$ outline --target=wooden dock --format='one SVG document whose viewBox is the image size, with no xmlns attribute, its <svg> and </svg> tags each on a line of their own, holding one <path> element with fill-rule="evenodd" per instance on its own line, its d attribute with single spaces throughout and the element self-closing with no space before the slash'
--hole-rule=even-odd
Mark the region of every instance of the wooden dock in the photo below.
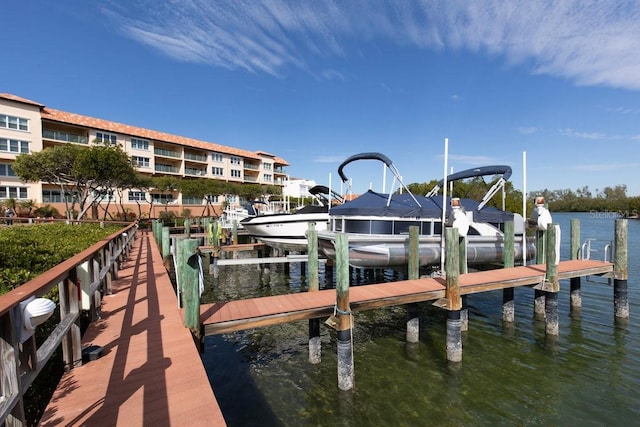
<svg viewBox="0 0 640 427">
<path fill-rule="evenodd" d="M 201 322 L 204 327 L 205 335 L 219 334 L 294 321 L 328 316 L 333 314 L 336 301 L 336 289 L 314 291 L 201 305 Z M 435 301 L 445 297 L 445 278 L 423 278 L 389 283 L 356 286 L 349 289 L 350 306 L 353 311 L 359 311 L 425 301 Z M 538 285 L 543 283 L 545 275 L 545 264 L 476 272 L 460 275 L 460 291 L 462 295 L 514 287 Z M 560 261 L 558 268 L 559 279 L 607 274 L 613 271 L 613 263 L 590 260 Z"/>
<path fill-rule="evenodd" d="M 92 323 L 83 337 L 83 346 L 101 346 L 104 354 L 99 358 L 64 374 L 41 420 L 41 426 L 170 426 L 222 426 L 226 425 L 190 331 L 183 326 L 174 291 L 160 254 L 150 232 L 139 232 L 131 254 L 113 284 L 113 294 L 104 296 L 101 320 Z"/>
</svg>

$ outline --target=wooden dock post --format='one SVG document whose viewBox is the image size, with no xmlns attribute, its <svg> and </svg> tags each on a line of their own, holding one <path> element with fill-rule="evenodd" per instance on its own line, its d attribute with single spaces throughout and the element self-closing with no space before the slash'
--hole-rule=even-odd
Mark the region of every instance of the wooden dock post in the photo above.
<svg viewBox="0 0 640 427">
<path fill-rule="evenodd" d="M 549 224 L 546 234 L 546 256 L 546 280 L 543 285 L 545 296 L 545 330 L 547 335 L 557 336 L 559 332 L 558 297 L 560 289 L 557 268 L 559 261 L 559 249 L 560 229 L 558 224 Z"/>
<path fill-rule="evenodd" d="M 162 236 L 161 243 L 162 241 L 161 251 L 163 259 L 166 259 L 170 254 L 170 231 L 169 227 L 163 226 L 162 229 Z"/>
<path fill-rule="evenodd" d="M 201 337 L 200 330 L 200 308 L 199 275 L 200 269 L 198 247 L 198 239 L 180 239 L 180 245 L 181 256 L 179 259 L 180 263 L 178 266 L 182 280 L 182 292 L 184 308 L 184 325 L 189 328 L 198 339 Z"/>
<path fill-rule="evenodd" d="M 191 230 L 191 222 L 189 218 L 185 218 L 183 222 L 184 232 L 187 238 L 190 238 Z"/>
<path fill-rule="evenodd" d="M 417 226 L 409 226 L 409 233 L 408 243 L 409 247 L 408 268 L 408 279 L 413 280 L 419 278 L 419 231 Z M 409 303 L 406 307 L 407 311 L 406 340 L 409 343 L 415 343 L 419 342 L 419 326 L 418 307 L 417 303 Z"/>
<path fill-rule="evenodd" d="M 628 285 L 628 267 L 627 263 L 628 259 L 628 249 L 627 245 L 628 223 L 628 219 L 616 219 L 615 224 L 615 228 L 614 269 L 614 313 L 616 318 L 621 319 L 629 319 Z"/>
<path fill-rule="evenodd" d="M 317 232 L 315 227 L 315 223 L 311 222 L 308 227 L 307 237 L 308 243 L 308 262 L 309 266 L 308 285 L 308 292 L 315 292 L 319 291 L 318 249 L 317 236 Z M 312 364 L 317 364 L 321 362 L 321 349 L 320 322 L 319 318 L 309 319 L 309 362 Z"/>
<path fill-rule="evenodd" d="M 340 390 L 349 390 L 353 388 L 354 384 L 354 371 L 353 348 L 352 337 L 351 333 L 352 325 L 351 312 L 349 302 L 349 284 L 348 247 L 348 238 L 346 234 L 342 233 L 336 233 L 336 258 L 337 280 L 336 287 L 337 301 L 335 310 L 337 315 L 337 354 L 338 376 L 338 386 Z"/>
<path fill-rule="evenodd" d="M 503 262 L 503 268 L 511 268 L 515 266 L 515 230 L 513 221 L 506 221 L 504 224 L 504 239 Z M 515 288 L 512 287 L 503 289 L 503 304 L 502 306 L 503 322 L 514 322 L 515 318 L 514 289 Z M 526 235 L 522 237 L 526 239 Z"/>
<path fill-rule="evenodd" d="M 575 260 L 579 259 L 580 243 L 580 223 L 579 219 L 571 219 L 570 224 L 570 260 Z M 574 277 L 570 279 L 570 307 L 572 311 L 580 309 L 582 304 L 581 293 L 581 277 Z"/>
<path fill-rule="evenodd" d="M 467 240 L 466 236 L 459 235 L 458 243 L 459 257 L 459 274 L 468 274 L 467 253 Z M 469 324 L 468 322 L 469 318 L 468 316 L 467 295 L 462 295 L 462 306 L 460 314 L 461 322 L 461 331 L 464 332 L 468 331 Z"/>
<path fill-rule="evenodd" d="M 536 232 L 536 264 L 545 264 L 545 249 L 546 235 L 547 231 L 539 230 L 539 228 Z M 538 289 L 534 289 L 534 316 L 539 319 L 543 319 L 545 315 L 545 294 L 543 290 Z"/>
<path fill-rule="evenodd" d="M 447 360 L 454 362 L 460 362 L 462 359 L 462 341 L 461 318 L 462 299 L 460 295 L 459 278 L 459 242 L 458 229 L 451 227 L 447 227 L 445 237 L 445 259 L 446 285 L 445 298 L 447 302 L 447 335 L 446 344 Z"/>
<path fill-rule="evenodd" d="M 237 220 L 233 220 L 232 227 L 232 243 L 233 245 L 237 245 L 238 243 L 238 222 Z"/>
</svg>

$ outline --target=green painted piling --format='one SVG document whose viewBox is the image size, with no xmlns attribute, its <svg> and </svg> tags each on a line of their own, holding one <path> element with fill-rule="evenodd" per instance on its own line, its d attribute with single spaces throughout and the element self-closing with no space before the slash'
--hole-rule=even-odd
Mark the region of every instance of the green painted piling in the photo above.
<svg viewBox="0 0 640 427">
<path fill-rule="evenodd" d="M 232 244 L 237 245 L 238 243 L 238 222 L 237 220 L 233 220 L 232 229 Z"/>
<path fill-rule="evenodd" d="M 354 373 L 353 346 L 351 332 L 351 312 L 349 302 L 349 283 L 348 248 L 348 237 L 343 233 L 336 233 L 336 260 L 337 280 L 336 285 L 337 301 L 336 306 L 337 322 L 336 326 L 338 342 L 337 341 L 338 384 L 339 390 L 349 390 L 353 388 L 354 384 Z"/>
<path fill-rule="evenodd" d="M 189 218 L 185 218 L 183 222 L 184 232 L 187 238 L 190 238 L 191 230 L 191 222 Z"/>
<path fill-rule="evenodd" d="M 614 255 L 614 313 L 616 318 L 625 319 L 629 319 L 628 283 L 628 247 L 627 243 L 628 223 L 628 219 L 616 219 L 614 237 L 615 240 Z"/>
<path fill-rule="evenodd" d="M 459 278 L 459 241 L 458 230 L 451 227 L 447 227 L 445 233 L 445 261 L 446 283 L 445 297 L 447 301 L 447 332 L 446 347 L 447 359 L 451 362 L 460 362 L 462 359 L 462 334 L 461 317 L 462 299 L 460 295 Z"/>
<path fill-rule="evenodd" d="M 409 232 L 408 247 L 409 251 L 408 266 L 408 277 L 411 281 L 419 278 L 419 228 L 416 226 L 409 226 Z M 406 341 L 409 343 L 417 343 L 419 340 L 419 325 L 418 308 L 416 303 L 411 303 L 406 305 L 407 311 L 407 318 Z"/>
<path fill-rule="evenodd" d="M 184 323 L 185 327 L 189 328 L 196 337 L 200 338 L 200 305 L 199 282 L 199 263 L 198 242 L 196 239 L 183 239 L 181 246 L 181 265 L 178 266 L 181 272 L 182 282 L 182 292 L 184 307 Z"/>
<path fill-rule="evenodd" d="M 571 219 L 570 224 L 570 259 L 575 260 L 579 259 L 581 247 L 580 242 L 580 223 L 579 219 Z M 572 277 L 570 280 L 570 306 L 572 310 L 580 309 L 582 304 L 581 293 L 581 281 L 580 277 Z"/>
<path fill-rule="evenodd" d="M 546 334 L 555 336 L 559 334 L 558 296 L 560 288 L 557 269 L 559 257 L 557 240 L 559 240 L 559 236 L 560 229 L 558 224 L 549 224 L 546 236 L 546 280 L 544 284 L 545 300 L 545 326 Z"/>
<path fill-rule="evenodd" d="M 514 221 L 507 221 L 504 225 L 504 236 L 503 259 L 503 264 L 504 268 L 511 268 L 515 266 L 515 236 Z M 515 318 L 514 289 L 515 288 L 512 287 L 503 289 L 503 304 L 502 306 L 503 322 L 514 322 Z M 526 239 L 526 235 L 522 237 Z"/>
<path fill-rule="evenodd" d="M 308 292 L 319 292 L 319 272 L 317 232 L 315 227 L 315 223 L 311 222 L 308 227 L 307 235 L 308 273 Z M 309 319 L 309 361 L 313 364 L 317 364 L 321 362 L 321 348 L 320 325 L 320 318 Z"/>
<path fill-rule="evenodd" d="M 162 244 L 161 249 L 162 247 L 162 255 L 163 259 L 166 259 L 170 254 L 170 231 L 169 227 L 162 226 L 162 238 L 161 240 Z"/>
</svg>

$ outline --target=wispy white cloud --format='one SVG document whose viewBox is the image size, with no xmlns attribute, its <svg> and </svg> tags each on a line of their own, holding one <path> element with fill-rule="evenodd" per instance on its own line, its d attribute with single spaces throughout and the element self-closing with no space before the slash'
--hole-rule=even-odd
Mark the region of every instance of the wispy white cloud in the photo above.
<svg viewBox="0 0 640 427">
<path fill-rule="evenodd" d="M 458 101 L 462 99 L 461 96 L 457 95 L 458 94 L 454 94 L 450 96 L 450 99 L 453 101 Z"/>
<path fill-rule="evenodd" d="M 426 49 L 459 49 L 501 57 L 509 64 L 524 64 L 533 73 L 568 78 L 581 85 L 604 85 L 635 90 L 640 89 L 640 14 L 640 2 L 611 0 L 588 1 L 580 0 L 551 1 L 459 0 L 397 0 L 390 2 L 350 1 L 341 2 L 278 0 L 132 0 L 125 5 L 112 3 L 103 10 L 113 19 L 124 34 L 177 60 L 211 64 L 220 67 L 281 76 L 290 66 L 317 74 L 310 65 L 332 57 L 349 58 L 362 52 L 349 50 L 354 40 L 363 43 L 381 40 Z"/>
<path fill-rule="evenodd" d="M 335 155 L 331 156 L 325 155 L 320 155 L 322 156 L 317 156 L 313 161 L 313 162 L 320 163 L 340 163 L 344 161 L 348 156 L 349 155 Z"/>
<path fill-rule="evenodd" d="M 517 130 L 520 134 L 527 135 L 533 134 L 538 132 L 538 128 L 533 126 L 529 126 L 531 127 L 521 127 L 517 128 Z"/>
<path fill-rule="evenodd" d="M 570 128 L 560 129 L 559 132 L 560 134 L 571 138 L 576 138 L 594 140 L 598 140 L 611 139 L 610 137 L 608 138 L 606 134 L 598 132 L 581 132 Z"/>
</svg>

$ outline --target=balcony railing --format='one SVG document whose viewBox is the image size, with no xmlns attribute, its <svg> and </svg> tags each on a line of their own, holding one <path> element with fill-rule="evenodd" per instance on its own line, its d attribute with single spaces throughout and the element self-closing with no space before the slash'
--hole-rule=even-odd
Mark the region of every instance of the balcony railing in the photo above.
<svg viewBox="0 0 640 427">
<path fill-rule="evenodd" d="M 185 152 L 184 155 L 185 160 L 189 160 L 201 162 L 207 162 L 207 157 L 206 155 L 202 155 L 190 153 Z"/>
<path fill-rule="evenodd" d="M 243 166 L 244 166 L 244 169 L 259 170 L 259 165 L 252 164 L 248 163 L 245 162 Z"/>
<path fill-rule="evenodd" d="M 181 158 L 181 153 L 176 151 L 168 150 L 160 148 L 154 148 L 154 154 L 157 155 L 168 157 L 177 158 Z"/>
<path fill-rule="evenodd" d="M 65 132 L 43 129 L 42 134 L 43 138 L 59 141 L 76 143 L 83 144 L 88 144 L 88 137 L 80 135 Z"/>
<path fill-rule="evenodd" d="M 257 177 L 249 176 L 245 175 L 244 178 L 244 182 L 254 182 L 252 183 L 258 182 L 258 178 Z"/>
<path fill-rule="evenodd" d="M 198 176 L 206 176 L 206 170 L 194 168 L 185 168 L 185 175 Z"/>
<path fill-rule="evenodd" d="M 154 169 L 158 172 L 160 172 L 179 173 L 179 168 L 170 165 L 156 164 Z"/>
</svg>

